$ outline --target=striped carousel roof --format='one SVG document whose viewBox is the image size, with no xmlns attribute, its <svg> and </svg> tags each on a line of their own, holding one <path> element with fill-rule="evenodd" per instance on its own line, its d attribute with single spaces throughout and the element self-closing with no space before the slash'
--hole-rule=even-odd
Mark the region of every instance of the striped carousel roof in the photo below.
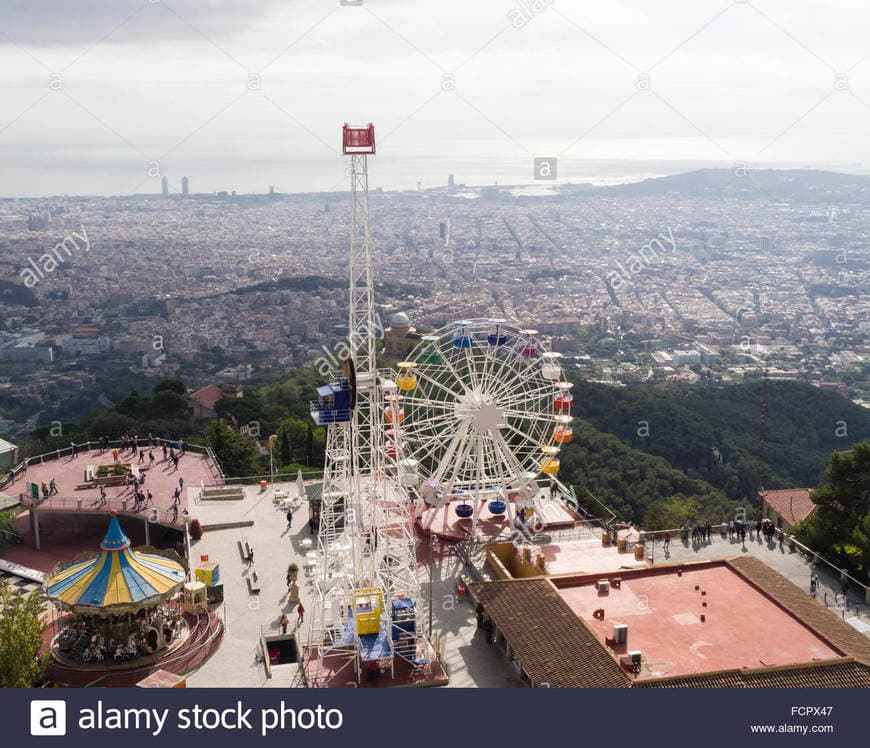
<svg viewBox="0 0 870 748">
<path fill-rule="evenodd" d="M 170 594 L 179 588 L 185 581 L 186 573 L 181 563 L 161 555 L 137 552 L 130 549 L 130 542 L 121 529 L 117 517 L 113 515 L 99 553 L 94 557 L 71 565 L 54 574 L 47 580 L 46 591 L 47 597 L 65 608 L 105 608 L 118 605 L 129 606 L 139 604 L 143 607 Z"/>
</svg>

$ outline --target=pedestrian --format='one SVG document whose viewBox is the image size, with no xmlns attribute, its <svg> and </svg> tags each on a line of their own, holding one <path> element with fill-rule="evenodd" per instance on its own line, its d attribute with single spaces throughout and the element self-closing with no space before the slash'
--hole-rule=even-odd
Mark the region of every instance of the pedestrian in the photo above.
<svg viewBox="0 0 870 748">
<path fill-rule="evenodd" d="M 186 453 L 187 445 L 182 439 L 179 439 L 178 445 L 179 445 L 180 454 L 183 455 Z"/>
<path fill-rule="evenodd" d="M 288 509 L 287 513 L 286 514 L 287 522 L 287 526 L 289 529 L 292 525 L 292 521 L 293 515 L 292 509 Z"/>
<path fill-rule="evenodd" d="M 664 540 L 663 547 L 666 552 L 669 551 L 671 536 L 669 532 L 666 532 L 664 536 Z"/>
<path fill-rule="evenodd" d="M 58 493 L 57 485 L 55 478 L 51 478 L 49 485 L 49 495 L 54 495 Z"/>
<path fill-rule="evenodd" d="M 149 505 L 153 506 L 153 497 L 152 493 L 149 489 L 146 494 L 146 505 Z"/>
<path fill-rule="evenodd" d="M 117 464 L 119 456 L 119 452 L 117 448 L 116 448 L 112 450 L 113 462 Z"/>
<path fill-rule="evenodd" d="M 155 461 L 155 457 L 153 451 L 154 450 L 149 450 L 148 455 L 149 463 L 149 467 L 153 467 Z"/>
<path fill-rule="evenodd" d="M 148 442 L 149 446 L 153 446 L 154 442 L 153 435 L 151 432 L 149 432 L 148 437 Z"/>
<path fill-rule="evenodd" d="M 707 542 L 711 541 L 712 526 L 708 519 L 704 524 L 705 530 L 705 537 Z"/>
<path fill-rule="evenodd" d="M 145 456 L 145 454 L 144 449 L 139 449 L 138 463 L 140 463 L 144 462 Z"/>
<path fill-rule="evenodd" d="M 301 602 L 297 605 L 297 612 L 298 616 L 297 621 L 297 627 L 304 622 L 304 614 L 305 610 Z"/>
<path fill-rule="evenodd" d="M 101 484 L 99 487 L 100 493 L 100 504 L 102 505 L 107 503 L 106 491 L 105 486 Z"/>
<path fill-rule="evenodd" d="M 177 519 L 178 515 L 178 506 L 179 505 L 175 504 L 171 507 L 172 516 L 172 520 L 173 524 Z"/>
<path fill-rule="evenodd" d="M 282 634 L 286 634 L 289 623 L 289 619 L 287 615 L 283 614 L 280 619 L 280 623 L 282 630 Z"/>
<path fill-rule="evenodd" d="M 45 482 L 41 482 L 41 487 L 42 495 L 43 499 L 47 499 L 49 495 L 49 491 L 48 487 Z"/>
<path fill-rule="evenodd" d="M 184 485 L 184 481 L 183 477 L 179 477 L 179 488 L 183 490 Z"/>
<path fill-rule="evenodd" d="M 167 461 L 167 447 L 165 443 L 163 443 L 162 446 L 163 461 Z"/>
<path fill-rule="evenodd" d="M 172 458 L 173 467 L 176 472 L 178 469 L 179 458 L 178 455 L 173 454 L 171 460 Z"/>
<path fill-rule="evenodd" d="M 810 592 L 815 599 L 817 590 L 818 583 L 818 579 L 817 574 L 813 573 L 810 580 Z"/>
<path fill-rule="evenodd" d="M 177 506 L 180 502 L 180 489 L 176 487 L 174 490 L 173 495 L 173 505 Z"/>
<path fill-rule="evenodd" d="M 70 446 L 71 446 L 72 458 L 76 458 L 78 454 L 78 445 L 71 441 Z"/>
<path fill-rule="evenodd" d="M 308 522 L 309 530 L 311 535 L 315 535 L 315 528 L 316 524 L 315 520 L 312 516 Z"/>
</svg>

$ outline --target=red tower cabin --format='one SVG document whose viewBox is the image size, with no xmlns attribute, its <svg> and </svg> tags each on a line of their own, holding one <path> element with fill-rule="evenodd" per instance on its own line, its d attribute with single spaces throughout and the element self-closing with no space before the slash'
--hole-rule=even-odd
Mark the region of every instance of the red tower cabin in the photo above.
<svg viewBox="0 0 870 748">
<path fill-rule="evenodd" d="M 370 123 L 365 127 L 361 128 L 354 128 L 345 123 L 343 126 L 343 153 L 347 155 L 366 154 L 375 154 L 375 144 L 374 125 Z"/>
</svg>

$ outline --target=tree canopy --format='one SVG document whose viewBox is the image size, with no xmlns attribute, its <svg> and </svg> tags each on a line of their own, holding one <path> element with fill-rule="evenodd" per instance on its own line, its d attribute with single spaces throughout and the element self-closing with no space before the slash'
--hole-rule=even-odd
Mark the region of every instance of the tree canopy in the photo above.
<svg viewBox="0 0 870 748">
<path fill-rule="evenodd" d="M 43 676 L 45 664 L 39 653 L 42 642 L 43 623 L 40 618 L 45 606 L 41 593 L 37 591 L 26 594 L 13 588 L 6 580 L 0 580 L 0 688 L 28 688 L 38 685 Z"/>
</svg>

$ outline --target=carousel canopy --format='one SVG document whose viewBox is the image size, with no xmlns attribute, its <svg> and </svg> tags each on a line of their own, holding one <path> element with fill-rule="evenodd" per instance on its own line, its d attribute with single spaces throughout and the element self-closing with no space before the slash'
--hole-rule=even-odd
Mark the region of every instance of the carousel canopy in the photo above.
<svg viewBox="0 0 870 748">
<path fill-rule="evenodd" d="M 101 551 L 94 557 L 71 565 L 55 573 L 46 582 L 46 596 L 66 609 L 104 609 L 119 605 L 125 608 L 146 607 L 175 592 L 185 582 L 186 572 L 181 563 L 161 555 L 137 552 L 130 549 L 130 541 L 124 534 L 116 516 L 112 516 L 107 533 L 100 546 Z"/>
</svg>

